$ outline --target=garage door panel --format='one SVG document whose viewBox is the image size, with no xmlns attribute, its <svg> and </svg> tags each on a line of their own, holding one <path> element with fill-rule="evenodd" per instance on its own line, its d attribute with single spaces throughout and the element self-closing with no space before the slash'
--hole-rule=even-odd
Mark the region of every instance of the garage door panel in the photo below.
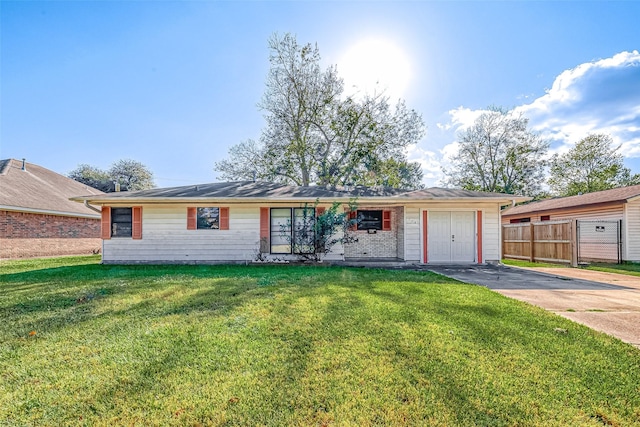
<svg viewBox="0 0 640 427">
<path fill-rule="evenodd" d="M 451 226 L 452 230 L 451 257 L 451 262 L 474 262 L 475 258 L 474 254 L 475 246 L 475 235 L 474 212 L 451 212 Z"/>
<path fill-rule="evenodd" d="M 451 224 L 450 219 L 450 212 L 430 212 L 429 215 L 429 262 L 449 262 L 451 258 L 450 231 Z"/>
<path fill-rule="evenodd" d="M 471 263 L 475 261 L 475 212 L 471 211 L 464 211 L 460 212 L 452 211 L 429 211 L 428 216 L 428 262 L 439 263 Z"/>
</svg>

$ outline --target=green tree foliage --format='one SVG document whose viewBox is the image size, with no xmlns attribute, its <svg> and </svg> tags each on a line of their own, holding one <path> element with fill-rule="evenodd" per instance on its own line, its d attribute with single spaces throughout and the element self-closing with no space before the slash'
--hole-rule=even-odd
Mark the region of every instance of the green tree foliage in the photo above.
<svg viewBox="0 0 640 427">
<path fill-rule="evenodd" d="M 68 177 L 74 180 L 82 183 L 86 185 L 104 192 L 108 192 L 113 191 L 113 183 L 112 183 L 108 172 L 87 164 L 79 164 L 78 167 L 69 173 Z"/>
<path fill-rule="evenodd" d="M 389 185 L 395 187 L 416 188 L 421 186 L 422 172 L 418 164 L 409 162 L 406 157 L 406 148 L 420 140 L 425 130 L 421 116 L 401 101 L 392 106 L 384 94 L 366 94 L 359 98 L 344 96 L 343 80 L 338 77 L 335 65 L 323 70 L 320 65 L 320 55 L 317 45 L 299 45 L 293 35 L 286 34 L 282 37 L 275 35 L 269 40 L 270 66 L 265 92 L 259 105 L 265 116 L 266 124 L 259 141 L 245 141 L 229 149 L 229 158 L 216 163 L 214 169 L 220 173 L 220 178 L 227 180 L 245 180 L 258 179 L 305 186 L 314 184 L 330 186 L 339 185 Z"/>
<path fill-rule="evenodd" d="M 623 155 L 619 152 L 620 146 L 614 146 L 612 138 L 605 134 L 591 134 L 581 140 L 570 150 L 563 155 L 555 154 L 550 163 L 550 175 L 548 183 L 553 193 L 559 196 L 569 196 L 614 188 L 624 186 L 640 184 L 640 174 L 632 175 L 630 169 L 625 167 L 623 163 Z"/>
<path fill-rule="evenodd" d="M 153 174 L 146 166 L 139 162 L 128 159 L 123 159 L 115 162 L 108 171 L 105 171 L 93 166 L 86 164 L 81 164 L 75 169 L 68 174 L 68 177 L 104 192 L 114 192 L 116 188 L 115 183 L 119 184 L 122 191 L 130 191 L 148 189 L 155 187 L 153 178 Z"/>
<path fill-rule="evenodd" d="M 450 159 L 451 167 L 443 170 L 449 185 L 471 190 L 535 196 L 541 194 L 546 163 L 544 158 L 550 145 L 528 129 L 528 119 L 520 115 L 493 106 L 477 118 L 472 126 L 458 134 L 459 151 Z"/>
<path fill-rule="evenodd" d="M 155 187 L 155 185 L 152 172 L 144 165 L 137 161 L 129 159 L 121 159 L 114 163 L 109 170 L 109 175 L 113 180 L 118 182 L 129 191 L 148 189 Z"/>
</svg>

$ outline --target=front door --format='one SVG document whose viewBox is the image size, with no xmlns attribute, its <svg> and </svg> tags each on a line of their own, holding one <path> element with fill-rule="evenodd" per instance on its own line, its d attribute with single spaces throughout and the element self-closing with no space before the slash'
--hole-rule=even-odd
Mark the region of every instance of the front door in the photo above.
<svg viewBox="0 0 640 427">
<path fill-rule="evenodd" d="M 473 263 L 475 260 L 475 226 L 474 222 L 475 214 L 473 211 L 428 211 L 428 262 L 439 263 Z"/>
</svg>

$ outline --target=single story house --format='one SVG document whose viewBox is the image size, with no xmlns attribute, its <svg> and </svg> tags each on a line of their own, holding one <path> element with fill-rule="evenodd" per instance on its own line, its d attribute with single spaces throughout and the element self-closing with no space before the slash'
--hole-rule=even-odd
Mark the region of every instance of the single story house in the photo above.
<svg viewBox="0 0 640 427">
<path fill-rule="evenodd" d="M 0 161 L 0 258 L 17 258 L 85 254 L 90 254 L 101 249 L 100 231 L 101 213 L 69 200 L 70 197 L 80 194 L 99 196 L 101 192 L 43 167 L 22 160 L 6 159 Z"/>
<path fill-rule="evenodd" d="M 296 248 L 291 245 L 298 222 L 308 209 L 316 209 L 312 213 L 316 216 L 336 202 L 347 206 L 354 198 L 358 209 L 353 213 L 359 220 L 355 230 L 356 242 L 334 246 L 324 259 L 330 262 L 375 260 L 408 263 L 475 263 L 496 262 L 500 261 L 500 211 L 503 206 L 528 199 L 517 196 L 452 189 L 434 188 L 407 192 L 374 188 L 337 188 L 287 186 L 273 183 L 248 181 L 218 183 L 74 197 L 74 201 L 102 207 L 102 258 L 104 263 L 221 263 L 248 262 L 258 259 L 296 259 Z"/>
<path fill-rule="evenodd" d="M 590 223 L 592 230 L 583 230 L 583 234 L 589 231 L 594 239 L 598 235 L 606 236 L 610 231 L 605 225 L 599 226 L 596 222 L 619 223 L 619 229 L 615 229 L 621 244 L 621 257 L 623 261 L 640 262 L 640 185 L 635 185 L 573 196 L 548 199 L 511 207 L 502 212 L 502 224 L 555 221 L 573 219 Z"/>
</svg>

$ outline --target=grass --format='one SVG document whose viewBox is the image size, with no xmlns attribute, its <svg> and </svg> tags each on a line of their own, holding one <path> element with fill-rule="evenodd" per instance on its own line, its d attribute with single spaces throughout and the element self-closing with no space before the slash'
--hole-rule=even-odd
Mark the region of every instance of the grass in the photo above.
<svg viewBox="0 0 640 427">
<path fill-rule="evenodd" d="M 640 263 L 607 264 L 603 263 L 594 263 L 584 267 L 580 267 L 588 270 L 630 275 L 640 277 Z M 569 268 L 569 266 L 564 264 L 540 263 L 534 263 L 527 261 L 508 259 L 503 259 L 502 263 L 506 265 L 519 267 L 532 268 L 538 267 L 557 268 Z"/>
<path fill-rule="evenodd" d="M 533 262 L 521 260 L 509 259 L 502 259 L 502 263 L 506 265 L 518 267 L 533 268 L 537 267 L 556 268 L 564 268 L 568 267 L 568 265 L 548 263 L 537 262 Z"/>
<path fill-rule="evenodd" d="M 634 263 L 612 264 L 602 264 L 596 263 L 588 266 L 587 269 L 596 271 L 600 271 L 614 273 L 623 274 L 635 276 L 640 276 L 640 263 Z"/>
<path fill-rule="evenodd" d="M 530 305 L 503 297 L 482 287 L 463 284 L 429 273 L 320 267 L 268 266 L 102 266 L 95 257 L 0 262 L 0 425 L 318 425 L 454 425 L 469 426 L 640 425 L 640 352 L 636 348 Z"/>
</svg>

